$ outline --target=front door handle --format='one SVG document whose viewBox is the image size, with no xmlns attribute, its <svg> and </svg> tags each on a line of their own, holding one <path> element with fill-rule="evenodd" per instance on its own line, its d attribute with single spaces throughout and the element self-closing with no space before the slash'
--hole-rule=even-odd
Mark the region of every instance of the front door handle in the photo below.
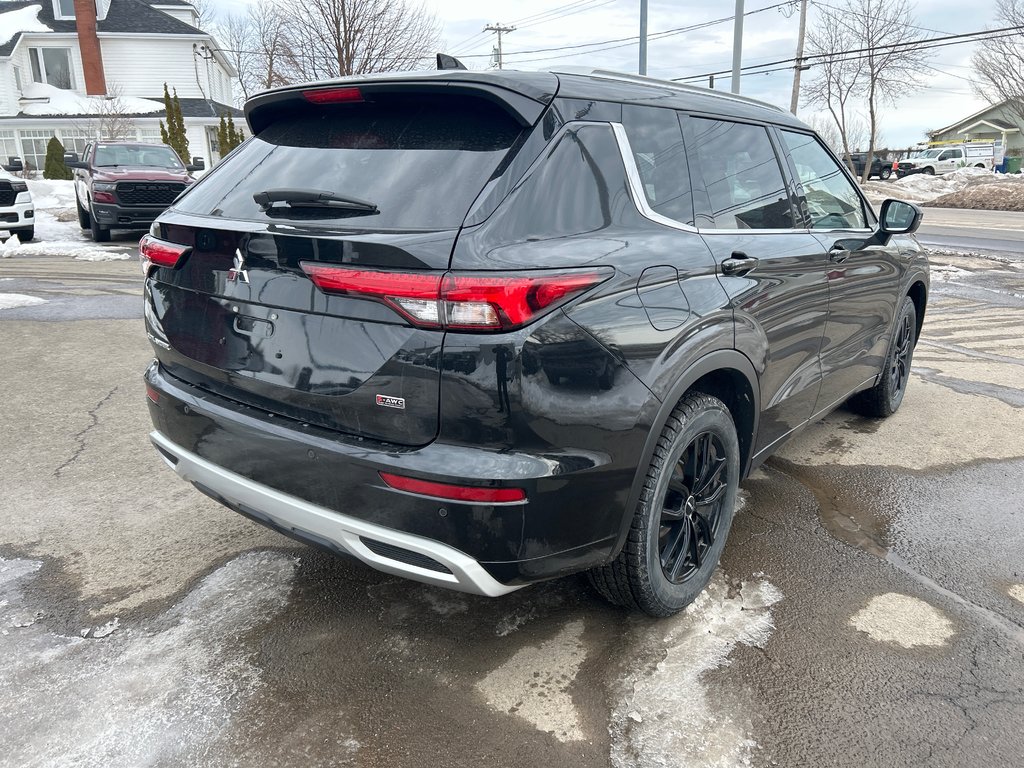
<svg viewBox="0 0 1024 768">
<path fill-rule="evenodd" d="M 758 264 L 758 259 L 747 255 L 741 252 L 733 252 L 732 256 L 722 262 L 721 266 L 723 274 L 739 276 L 744 275 L 755 269 Z"/>
<path fill-rule="evenodd" d="M 841 246 L 835 246 L 828 251 L 829 260 L 834 263 L 842 263 L 849 257 L 851 252 L 847 249 Z"/>
</svg>

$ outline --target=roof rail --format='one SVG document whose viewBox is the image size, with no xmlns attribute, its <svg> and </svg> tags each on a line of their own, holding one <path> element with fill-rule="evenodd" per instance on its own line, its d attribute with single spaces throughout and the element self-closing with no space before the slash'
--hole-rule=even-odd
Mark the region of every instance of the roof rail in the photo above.
<svg viewBox="0 0 1024 768">
<path fill-rule="evenodd" d="M 682 92 L 709 95 L 728 100 L 757 105 L 781 112 L 787 112 L 782 108 L 768 102 L 736 94 L 724 93 L 700 86 L 685 84 L 674 81 L 648 77 L 635 74 L 582 66 L 566 66 L 556 69 L 549 70 L 555 74 L 565 74 L 590 76 L 605 79 L 661 86 Z"/>
</svg>

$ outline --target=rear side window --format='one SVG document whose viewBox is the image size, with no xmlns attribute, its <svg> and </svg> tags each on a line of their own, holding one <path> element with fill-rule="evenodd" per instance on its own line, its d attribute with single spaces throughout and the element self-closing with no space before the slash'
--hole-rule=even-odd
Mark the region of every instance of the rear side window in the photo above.
<svg viewBox="0 0 1024 768">
<path fill-rule="evenodd" d="M 682 132 L 677 113 L 672 109 L 625 105 L 622 111 L 622 120 L 640 175 L 645 194 L 652 209 L 662 215 L 686 224 L 693 224 L 693 204 L 686 155 L 684 149 Z"/>
<path fill-rule="evenodd" d="M 779 162 L 766 129 L 760 126 L 692 117 L 693 139 L 690 151 L 697 161 L 699 175 L 710 204 L 710 215 L 716 229 L 794 229 L 793 212 Z"/>
<path fill-rule="evenodd" d="M 413 98 L 380 97 L 378 101 L 300 109 L 281 118 L 235 151 L 174 206 L 183 212 L 254 221 L 302 220 L 305 225 L 322 222 L 374 229 L 442 229 L 460 226 L 473 200 L 500 165 L 521 133 L 521 127 L 499 106 L 479 99 L 432 94 Z M 375 204 L 377 213 L 332 208 L 322 209 L 283 206 L 264 213 L 252 198 L 258 192 L 281 188 L 325 191 Z"/>
<path fill-rule="evenodd" d="M 812 229 L 825 229 L 866 228 L 867 224 L 861 199 L 852 183 L 829 154 L 814 136 L 782 130 L 781 134 L 792 159 L 805 194 Z"/>
</svg>

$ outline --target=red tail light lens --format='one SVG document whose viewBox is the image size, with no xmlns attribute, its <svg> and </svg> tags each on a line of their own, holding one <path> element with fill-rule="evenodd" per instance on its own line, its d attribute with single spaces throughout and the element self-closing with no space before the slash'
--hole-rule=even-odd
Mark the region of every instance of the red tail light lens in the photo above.
<svg viewBox="0 0 1024 768">
<path fill-rule="evenodd" d="M 525 491 L 519 488 L 489 488 L 439 483 L 401 476 L 379 471 L 380 478 L 391 488 L 417 494 L 458 501 L 485 503 L 509 503 L 526 501 Z"/>
<path fill-rule="evenodd" d="M 300 266 L 320 289 L 326 292 L 369 298 L 383 302 L 394 309 L 413 324 L 422 327 L 469 331 L 510 330 L 527 324 L 579 294 L 606 280 L 612 270 L 594 270 L 524 273 L 508 276 L 498 276 L 488 273 L 405 273 L 361 270 L 310 262 L 301 262 Z"/>
<path fill-rule="evenodd" d="M 363 102 L 363 97 L 359 88 L 351 87 L 344 87 L 342 88 L 329 88 L 310 90 L 306 90 L 302 92 L 303 97 L 308 101 L 315 104 L 348 103 Z"/>
<path fill-rule="evenodd" d="M 173 268 L 178 264 L 181 259 L 191 251 L 191 247 L 161 240 L 150 235 L 146 235 L 140 241 L 140 258 L 143 264 L 143 271 L 147 272 L 150 265 Z"/>
</svg>

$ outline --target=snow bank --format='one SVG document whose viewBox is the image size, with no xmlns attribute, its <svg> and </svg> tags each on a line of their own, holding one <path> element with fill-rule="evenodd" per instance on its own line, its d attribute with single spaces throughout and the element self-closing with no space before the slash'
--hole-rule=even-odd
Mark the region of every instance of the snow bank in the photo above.
<svg viewBox="0 0 1024 768">
<path fill-rule="evenodd" d="M 70 180 L 27 180 L 29 190 L 36 208 L 46 210 L 52 209 L 75 208 L 75 197 L 74 182 Z"/>
<path fill-rule="evenodd" d="M 164 111 L 163 103 L 143 98 L 119 96 L 113 99 L 103 96 L 83 96 L 71 91 L 57 88 L 48 84 L 28 83 L 23 89 L 23 97 L 27 99 L 40 99 L 40 101 L 21 102 L 22 110 L 26 115 L 93 115 L 108 114 L 114 112 L 128 114 L 150 114 Z"/>
<path fill-rule="evenodd" d="M 41 5 L 32 5 L 10 11 L 0 13 L 0 45 L 7 44 L 18 32 L 49 32 L 53 30 L 36 18 L 42 7 Z"/>
<path fill-rule="evenodd" d="M 874 181 L 863 184 L 863 189 L 874 202 L 892 197 L 915 202 L 926 202 L 944 195 L 960 191 L 969 185 L 990 182 L 1008 177 L 994 174 L 988 170 L 975 168 L 963 168 L 948 174 L 933 176 L 922 174 L 913 174 L 893 182 L 882 182 Z"/>
</svg>

